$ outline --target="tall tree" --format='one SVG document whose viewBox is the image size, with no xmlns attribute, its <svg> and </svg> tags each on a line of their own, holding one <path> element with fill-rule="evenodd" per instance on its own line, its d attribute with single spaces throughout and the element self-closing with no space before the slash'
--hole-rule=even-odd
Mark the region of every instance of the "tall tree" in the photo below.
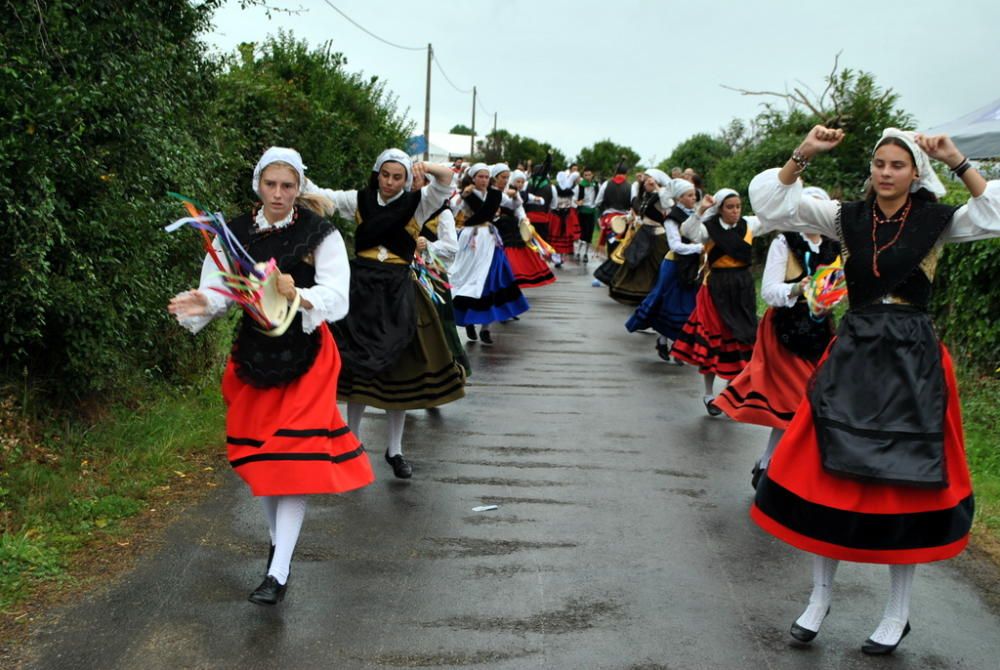
<svg viewBox="0 0 1000 670">
<path fill-rule="evenodd" d="M 582 149 L 575 160 L 580 164 L 580 168 L 589 167 L 596 173 L 605 177 L 611 176 L 620 160 L 624 159 L 629 169 L 638 164 L 640 158 L 639 154 L 630 147 L 617 144 L 609 139 L 597 141 L 593 146 Z"/>
<path fill-rule="evenodd" d="M 450 129 L 449 133 L 453 134 L 457 134 L 470 136 L 473 135 L 473 130 L 467 126 L 463 124 L 457 124 Z"/>
</svg>

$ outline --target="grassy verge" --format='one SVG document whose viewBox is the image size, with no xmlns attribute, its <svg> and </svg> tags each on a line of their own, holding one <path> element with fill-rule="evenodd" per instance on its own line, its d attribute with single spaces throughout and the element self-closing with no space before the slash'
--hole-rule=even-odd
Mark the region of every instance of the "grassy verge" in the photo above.
<svg viewBox="0 0 1000 670">
<path fill-rule="evenodd" d="M 979 536 L 995 549 L 1000 549 L 1000 448 L 996 428 L 1000 423 L 1000 405 L 996 402 L 1000 395 L 1000 379 L 977 376 L 963 371 L 960 375 L 959 385 L 962 401 L 967 454 L 976 497 L 976 524 L 974 537 Z M 1000 564 L 1000 551 L 991 551 L 995 560 Z"/>
<path fill-rule="evenodd" d="M 48 421 L 31 425 L 19 415 L 14 402 L 9 397 L 0 409 L 0 525 L 0 613 L 7 614 L 33 596 L 41 585 L 54 586 L 71 581 L 70 568 L 86 547 L 124 545 L 135 530 L 126 520 L 146 511 L 183 481 L 204 473 L 224 450 L 224 411 L 216 383 L 182 391 L 165 389 L 147 390 L 143 399 L 103 411 L 98 419 L 87 423 Z"/>
</svg>

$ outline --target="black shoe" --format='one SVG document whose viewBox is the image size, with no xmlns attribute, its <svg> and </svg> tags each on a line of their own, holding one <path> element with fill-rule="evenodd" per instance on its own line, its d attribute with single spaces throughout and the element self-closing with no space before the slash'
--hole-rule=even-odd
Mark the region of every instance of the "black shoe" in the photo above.
<svg viewBox="0 0 1000 670">
<path fill-rule="evenodd" d="M 714 398 L 710 400 L 703 398 L 703 402 L 705 406 L 706 410 L 709 415 L 714 417 L 719 416 L 723 413 L 721 409 L 717 407 L 714 403 Z"/>
<path fill-rule="evenodd" d="M 468 340 L 473 341 L 477 341 L 477 336 L 476 331 L 474 325 L 468 325 L 464 328 L 466 329 L 466 333 Z"/>
<path fill-rule="evenodd" d="M 248 599 L 255 604 L 264 605 L 273 605 L 283 600 L 287 587 L 287 580 L 285 585 L 279 584 L 275 577 L 268 575 L 264 580 L 250 595 Z"/>
<path fill-rule="evenodd" d="M 404 458 L 401 454 L 390 457 L 387 450 L 385 454 L 385 460 L 392 467 L 395 478 L 408 479 L 412 477 L 412 467 Z"/>
<path fill-rule="evenodd" d="M 796 622 L 792 624 L 790 631 L 790 635 L 799 642 L 807 643 L 812 641 L 818 635 L 818 630 L 814 631 L 804 627 Z M 830 609 L 828 606 L 825 617 L 829 615 Z"/>
<path fill-rule="evenodd" d="M 481 329 L 480 334 L 480 339 L 483 345 L 493 345 L 494 343 L 491 336 L 490 331 L 486 329 Z"/>
<path fill-rule="evenodd" d="M 582 262 L 585 264 L 589 262 L 589 256 L 585 254 L 583 257 Z"/>
<path fill-rule="evenodd" d="M 766 469 L 761 467 L 757 462 L 752 469 L 752 473 L 751 484 L 753 489 L 756 490 L 759 482 Z"/>
<path fill-rule="evenodd" d="M 671 358 L 669 354 L 671 347 L 667 344 L 656 343 L 655 348 L 658 356 L 662 361 L 670 362 Z"/>
<path fill-rule="evenodd" d="M 862 652 L 868 655 L 886 655 L 892 653 L 911 630 L 908 620 L 904 627 L 901 637 L 895 644 L 889 645 L 876 642 L 869 638 L 865 641 L 862 647 Z"/>
</svg>

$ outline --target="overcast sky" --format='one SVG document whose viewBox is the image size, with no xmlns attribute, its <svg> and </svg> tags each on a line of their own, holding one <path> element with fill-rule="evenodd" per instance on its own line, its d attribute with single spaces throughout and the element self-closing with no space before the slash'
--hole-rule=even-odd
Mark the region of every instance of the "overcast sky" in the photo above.
<svg viewBox="0 0 1000 670">
<path fill-rule="evenodd" d="M 547 2 L 539 0 L 420 0 L 416 2 L 331 0 L 334 5 L 381 38 L 406 46 L 425 46 L 429 41 L 446 74 L 461 89 L 478 88 L 481 104 L 476 117 L 477 135 L 491 127 L 493 111 L 499 114 L 499 127 L 552 143 L 569 156 L 605 137 L 635 149 L 647 165 L 665 159 L 678 143 L 696 132 L 716 132 L 734 117 L 751 118 L 764 98 L 746 97 L 720 87 L 721 83 L 747 89 L 782 90 L 801 81 L 820 91 L 839 50 L 841 66 L 873 72 L 878 83 L 900 93 L 900 105 L 916 117 L 921 129 L 944 123 L 1000 97 L 1000 0 L 925 1 L 843 0 L 839 2 L 718 0 L 712 3 L 642 0 Z M 328 40 L 348 58 L 348 69 L 382 78 L 420 134 L 423 128 L 426 51 L 404 51 L 387 46 L 356 28 L 322 0 L 267 0 L 270 6 L 304 10 L 298 14 L 273 13 L 269 20 L 261 8 L 240 9 L 238 0 L 232 0 L 215 15 L 215 29 L 206 39 L 217 50 L 231 53 L 240 42 L 261 40 L 282 28 L 316 46 Z M 431 131 L 442 132 L 459 123 L 471 125 L 472 94 L 459 94 L 434 67 L 432 78 Z"/>
</svg>

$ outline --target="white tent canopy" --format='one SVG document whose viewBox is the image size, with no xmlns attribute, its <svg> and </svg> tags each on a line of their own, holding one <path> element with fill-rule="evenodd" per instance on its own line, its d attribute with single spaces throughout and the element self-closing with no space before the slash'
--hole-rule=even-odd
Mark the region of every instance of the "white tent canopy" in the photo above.
<svg viewBox="0 0 1000 670">
<path fill-rule="evenodd" d="M 471 152 L 471 136 L 465 135 L 431 131 L 430 135 L 429 152 L 429 161 L 433 163 L 449 163 L 455 159 L 460 157 L 467 158 Z M 410 139 L 412 156 L 417 159 L 423 159 L 423 134 Z"/>
<path fill-rule="evenodd" d="M 927 134 L 948 134 L 960 150 L 970 159 L 980 160 L 1000 158 L 1000 98 L 985 106 L 948 123 L 940 125 L 926 131 Z"/>
</svg>

